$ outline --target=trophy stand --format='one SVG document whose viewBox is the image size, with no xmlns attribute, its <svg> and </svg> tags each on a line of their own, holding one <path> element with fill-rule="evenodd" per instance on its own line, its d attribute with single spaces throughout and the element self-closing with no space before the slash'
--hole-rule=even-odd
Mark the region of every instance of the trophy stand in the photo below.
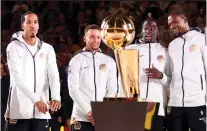
<svg viewBox="0 0 207 131">
<path fill-rule="evenodd" d="M 111 101 L 97 102 L 93 102 L 91 103 L 95 126 L 95 131 L 144 131 L 147 103 L 145 102 L 138 102 L 133 100 L 127 101 L 129 100 L 123 101 L 123 98 L 122 101 Z"/>
</svg>

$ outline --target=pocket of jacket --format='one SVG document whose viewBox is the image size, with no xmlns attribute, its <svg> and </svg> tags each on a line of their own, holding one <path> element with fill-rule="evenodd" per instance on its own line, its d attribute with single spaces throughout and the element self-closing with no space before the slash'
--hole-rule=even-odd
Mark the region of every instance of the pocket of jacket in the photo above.
<svg viewBox="0 0 207 131">
<path fill-rule="evenodd" d="M 200 76 L 201 86 L 201 90 L 203 90 L 203 78 L 201 74 Z"/>
</svg>

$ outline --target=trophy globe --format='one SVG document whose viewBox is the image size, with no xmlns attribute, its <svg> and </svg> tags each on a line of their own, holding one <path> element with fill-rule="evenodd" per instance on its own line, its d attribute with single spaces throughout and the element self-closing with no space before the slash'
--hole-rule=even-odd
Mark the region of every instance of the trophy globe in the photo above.
<svg viewBox="0 0 207 131">
<path fill-rule="evenodd" d="M 113 50 L 116 58 L 116 61 L 119 72 L 119 76 L 121 77 L 121 81 L 122 85 L 123 93 L 122 93 L 125 98 L 134 98 L 138 96 L 139 92 L 139 84 L 138 79 L 139 75 L 139 57 L 139 53 L 137 50 L 129 49 L 124 49 L 127 45 L 131 44 L 134 39 L 135 35 L 135 27 L 133 23 L 128 17 L 123 14 L 122 14 L 121 10 L 119 10 L 114 14 L 109 16 L 104 19 L 101 24 L 101 36 L 102 40 L 107 46 Z"/>
<path fill-rule="evenodd" d="M 133 22 L 126 16 L 121 13 L 121 11 L 119 11 L 113 15 L 111 15 L 107 17 L 102 21 L 101 26 L 102 31 L 101 32 L 102 41 L 109 47 L 114 50 L 115 49 L 122 49 L 126 46 L 130 44 L 133 40 L 135 36 L 135 28 Z"/>
</svg>

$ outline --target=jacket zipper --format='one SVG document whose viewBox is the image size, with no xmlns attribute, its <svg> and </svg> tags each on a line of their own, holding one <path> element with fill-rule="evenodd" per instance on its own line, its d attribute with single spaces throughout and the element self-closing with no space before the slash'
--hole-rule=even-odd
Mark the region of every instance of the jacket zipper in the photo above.
<svg viewBox="0 0 207 131">
<path fill-rule="evenodd" d="M 182 37 L 184 41 L 183 47 L 182 50 L 183 48 L 182 61 L 182 66 L 181 71 L 182 85 L 182 91 L 183 93 L 182 104 L 184 108 L 184 94 L 185 96 L 184 89 L 184 80 L 183 75 L 184 61 L 184 49 L 185 43 L 185 39 Z"/>
<path fill-rule="evenodd" d="M 95 101 L 97 101 L 97 94 L 96 81 L 96 76 L 95 63 L 95 59 L 94 55 L 96 54 L 92 54 L 93 56 L 93 60 L 94 74 L 94 79 L 95 93 Z"/>
<path fill-rule="evenodd" d="M 150 68 L 151 64 L 151 44 L 149 42 L 149 67 L 147 68 Z M 148 97 L 148 93 L 149 85 L 149 76 L 147 80 L 147 85 L 146 98 Z"/>
<path fill-rule="evenodd" d="M 36 53 L 33 57 L 32 55 L 33 59 L 34 69 L 34 93 L 36 93 L 36 70 L 35 61 L 35 57 Z M 35 106 L 34 104 L 33 113 L 33 118 L 35 118 Z"/>
<path fill-rule="evenodd" d="M 33 59 L 34 71 L 34 93 L 36 93 L 36 70 L 35 61 L 35 57 L 39 50 L 38 50 L 33 56 L 31 52 L 25 44 L 23 43 L 31 55 Z M 33 118 L 35 118 L 35 104 L 33 107 Z M 40 49 L 40 48 L 39 47 L 39 49 Z"/>
<path fill-rule="evenodd" d="M 201 85 L 201 90 L 203 90 L 203 80 L 202 75 L 200 75 Z"/>
</svg>

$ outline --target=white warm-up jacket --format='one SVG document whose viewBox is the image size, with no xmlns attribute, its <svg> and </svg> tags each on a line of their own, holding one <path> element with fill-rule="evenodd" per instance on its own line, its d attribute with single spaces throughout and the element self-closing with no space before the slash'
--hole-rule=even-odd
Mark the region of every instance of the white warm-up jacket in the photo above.
<svg viewBox="0 0 207 131">
<path fill-rule="evenodd" d="M 68 86 L 70 95 L 74 102 L 72 114 L 72 119 L 75 118 L 75 120 L 80 121 L 84 121 L 88 122 L 87 115 L 87 113 L 91 111 L 91 101 L 103 101 L 104 96 L 105 97 L 115 97 L 115 95 L 117 91 L 117 76 L 116 71 L 117 73 L 116 65 L 114 60 L 108 56 L 100 52 L 96 52 L 95 54 L 92 54 L 92 52 L 83 50 L 82 52 L 73 57 L 69 64 L 68 71 Z"/>
<path fill-rule="evenodd" d="M 192 107 L 201 106 L 206 104 L 206 98 L 205 100 L 206 94 L 207 82 L 206 77 L 207 71 L 206 73 L 207 65 L 207 45 L 205 42 L 205 35 L 195 30 L 190 30 L 179 37 L 178 37 L 171 42 L 168 49 L 170 59 L 168 69 L 167 67 L 166 74 L 168 75 L 163 77 L 163 84 L 167 84 L 166 85 L 170 84 L 170 93 L 168 106 L 180 107 Z M 168 81 L 169 82 L 165 83 L 167 79 L 168 77 Z"/>
<path fill-rule="evenodd" d="M 36 41 L 38 42 L 39 51 L 33 56 L 32 54 L 26 45 L 26 43 L 22 37 L 23 32 L 18 32 L 13 35 L 13 41 L 8 45 L 7 50 L 7 58 L 10 75 L 11 80 L 10 87 L 10 94 L 9 94 L 7 110 L 6 114 L 7 116 L 9 112 L 10 119 L 29 119 L 33 118 L 42 119 L 49 119 L 50 117 L 49 111 L 45 114 L 39 112 L 37 108 L 33 105 L 38 101 L 41 100 L 46 103 L 49 101 L 49 86 L 51 90 L 51 95 L 52 99 L 60 101 L 60 89 L 59 74 L 56 62 L 56 58 L 54 50 L 52 46 L 39 40 L 37 37 Z"/>
</svg>

